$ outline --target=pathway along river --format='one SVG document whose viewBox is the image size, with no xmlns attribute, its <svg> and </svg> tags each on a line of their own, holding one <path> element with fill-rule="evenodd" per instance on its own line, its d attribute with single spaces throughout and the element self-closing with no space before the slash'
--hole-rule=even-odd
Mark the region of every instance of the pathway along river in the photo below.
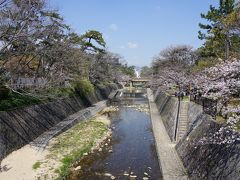
<svg viewBox="0 0 240 180">
<path fill-rule="evenodd" d="M 81 166 L 81 170 L 71 172 L 68 178 L 70 180 L 84 179 L 88 180 L 109 179 L 152 179 L 157 180 L 162 178 L 159 166 L 152 129 L 150 116 L 148 112 L 148 102 L 146 97 L 141 94 L 134 94 L 135 98 L 124 98 L 118 103 L 119 111 L 110 113 L 111 127 L 113 130 L 112 138 L 106 142 L 107 146 L 103 148 L 101 152 L 94 153 L 87 156 L 76 165 Z M 139 111 L 140 108 L 145 110 L 145 112 Z M 129 94 L 125 94 L 125 96 L 129 96 Z"/>
</svg>

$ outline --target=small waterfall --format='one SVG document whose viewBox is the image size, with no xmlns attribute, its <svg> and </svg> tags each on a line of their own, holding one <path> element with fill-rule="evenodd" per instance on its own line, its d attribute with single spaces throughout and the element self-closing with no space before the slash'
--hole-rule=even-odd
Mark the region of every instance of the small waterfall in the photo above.
<svg viewBox="0 0 240 180">
<path fill-rule="evenodd" d="M 137 70 L 135 67 L 134 71 L 135 69 L 135 74 L 137 78 L 141 78 L 140 75 L 140 70 Z"/>
</svg>

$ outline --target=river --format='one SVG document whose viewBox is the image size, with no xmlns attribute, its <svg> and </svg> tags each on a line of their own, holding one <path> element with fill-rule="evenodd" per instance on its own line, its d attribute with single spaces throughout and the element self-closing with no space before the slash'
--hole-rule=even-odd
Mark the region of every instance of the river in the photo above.
<svg viewBox="0 0 240 180">
<path fill-rule="evenodd" d="M 126 94 L 128 97 L 126 97 L 116 104 L 119 108 L 119 111 L 110 113 L 111 125 L 113 131 L 112 138 L 106 141 L 106 145 L 101 152 L 97 152 L 88 156 L 80 161 L 78 165 L 82 167 L 80 171 L 75 171 L 71 172 L 68 178 L 70 180 L 84 179 L 88 180 L 109 179 L 148 179 L 161 180 L 162 178 L 157 156 L 153 134 L 152 129 L 150 116 L 148 110 L 148 102 L 146 96 L 139 94 L 133 98 L 129 97 L 129 94 Z"/>
</svg>

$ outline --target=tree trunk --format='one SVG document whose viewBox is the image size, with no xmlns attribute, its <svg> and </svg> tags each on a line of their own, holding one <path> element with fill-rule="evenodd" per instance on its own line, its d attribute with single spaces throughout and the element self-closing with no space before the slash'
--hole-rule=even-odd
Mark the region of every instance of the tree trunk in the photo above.
<svg viewBox="0 0 240 180">
<path fill-rule="evenodd" d="M 230 45 L 230 40 L 229 33 L 228 30 L 226 34 L 225 45 L 225 60 L 228 60 L 229 59 Z"/>
</svg>

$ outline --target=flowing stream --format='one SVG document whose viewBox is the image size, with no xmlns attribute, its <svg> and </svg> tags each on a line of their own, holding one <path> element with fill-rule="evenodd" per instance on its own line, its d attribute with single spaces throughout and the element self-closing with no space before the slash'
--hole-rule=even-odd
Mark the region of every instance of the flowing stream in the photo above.
<svg viewBox="0 0 240 180">
<path fill-rule="evenodd" d="M 72 171 L 67 179 L 73 180 L 82 179 L 90 180 L 105 179 L 152 179 L 157 180 L 162 178 L 159 166 L 152 129 L 150 117 L 148 111 L 148 101 L 142 94 L 138 94 L 137 97 L 131 98 L 124 98 L 116 104 L 119 107 L 119 111 L 110 113 L 109 115 L 112 122 L 111 127 L 113 129 L 113 133 L 111 139 L 106 141 L 104 146 L 101 152 L 97 152 L 88 156 L 80 161 L 79 164 L 81 167 L 81 171 Z"/>
</svg>

